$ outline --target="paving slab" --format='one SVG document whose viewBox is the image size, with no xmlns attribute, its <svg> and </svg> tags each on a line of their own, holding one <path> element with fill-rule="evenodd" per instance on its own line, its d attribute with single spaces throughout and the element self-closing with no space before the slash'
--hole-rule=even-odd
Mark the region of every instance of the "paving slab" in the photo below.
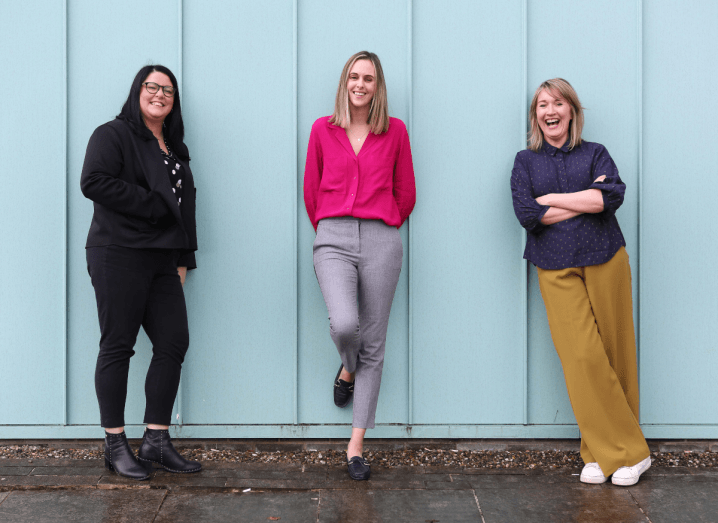
<svg viewBox="0 0 718 523">
<path fill-rule="evenodd" d="M 48 466 L 61 466 L 84 467 L 94 467 L 103 465 L 103 460 L 99 459 L 62 459 L 58 458 L 44 459 L 23 459 L 8 458 L 4 459 L 0 459 L 0 466 L 31 466 L 35 467 Z"/>
<path fill-rule="evenodd" d="M 245 469 L 240 466 L 233 468 L 222 468 L 204 469 L 199 473 L 206 477 L 218 477 L 244 479 L 264 479 L 268 480 L 299 479 L 314 482 L 326 480 L 327 474 L 326 467 L 320 470 L 303 471 L 299 468 L 290 470 L 276 470 L 270 466 L 263 469 Z"/>
<path fill-rule="evenodd" d="M 438 483 L 447 482 L 451 482 L 459 478 L 464 478 L 464 476 L 459 474 L 457 475 L 448 474 L 448 473 L 446 474 L 429 474 L 425 475 L 415 476 L 415 479 L 420 479 L 426 482 L 440 482 Z"/>
<path fill-rule="evenodd" d="M 0 466 L 0 476 L 5 476 L 10 475 L 14 476 L 23 475 L 29 475 L 35 467 L 29 466 L 18 466 L 12 467 L 4 466 Z"/>
<path fill-rule="evenodd" d="M 112 473 L 103 476 L 98 483 L 98 487 L 103 488 L 160 488 L 164 489 L 187 488 L 224 488 L 227 478 L 202 476 L 202 473 L 184 474 L 173 474 L 160 470 L 153 472 L 149 480 L 135 480 L 119 476 Z"/>
<path fill-rule="evenodd" d="M 327 487 L 327 483 L 324 478 L 318 479 L 302 479 L 289 477 L 284 479 L 262 479 L 230 478 L 226 479 L 225 486 L 240 489 L 245 489 L 247 488 L 265 490 L 307 490 L 323 488 Z"/>
<path fill-rule="evenodd" d="M 706 476 L 686 476 L 684 477 L 653 477 L 645 481 L 641 480 L 638 484 L 627 489 L 644 511 L 652 523 L 673 523 L 678 522 L 705 523 L 718 523 L 718 481 L 706 480 Z"/>
<path fill-rule="evenodd" d="M 534 472 L 529 470 L 516 468 L 517 469 L 497 469 L 477 468 L 465 467 L 455 472 L 451 472 L 452 474 L 456 473 L 460 473 L 476 475 L 518 475 L 523 476 L 531 474 Z M 541 471 L 542 474 L 547 474 L 547 471 Z"/>
<path fill-rule="evenodd" d="M 455 476 L 465 480 L 470 484 L 472 488 L 480 489 L 484 488 L 495 489 L 513 489 L 519 487 L 525 489 L 535 488 L 539 489 L 543 488 L 547 485 L 554 485 L 558 488 L 562 486 L 575 486 L 580 484 L 579 476 L 567 475 L 544 476 L 542 475 L 466 475 L 464 476 Z"/>
<path fill-rule="evenodd" d="M 311 492 L 272 492 L 270 493 L 213 493 L 205 494 L 169 493 L 159 512 L 154 523 L 207 523 L 237 521 L 244 523 L 268 523 L 268 521 L 278 521 L 282 523 L 316 523 L 319 494 Z M 274 520 L 269 518 L 282 518 Z"/>
<path fill-rule="evenodd" d="M 8 487 L 78 487 L 82 486 L 89 487 L 95 487 L 102 477 L 98 475 L 90 476 L 84 475 L 45 476 L 39 475 L 34 476 L 4 476 L 0 477 L 0 489 L 4 489 Z"/>
<path fill-rule="evenodd" d="M 439 466 L 435 467 L 412 467 L 412 469 L 417 469 L 414 473 L 421 474 L 457 474 L 464 473 L 466 467 L 462 466 Z"/>
<path fill-rule="evenodd" d="M 600 485 L 579 485 L 557 484 L 518 485 L 513 488 L 481 489 L 475 491 L 484 519 L 485 523 L 543 523 L 547 522 L 572 523 L 582 522 L 589 523 L 649 523 L 647 519 L 626 489 L 610 489 Z M 527 478 L 527 483 L 538 483 L 538 478 Z"/>
<path fill-rule="evenodd" d="M 42 466 L 34 467 L 30 475 L 56 476 L 71 475 L 87 475 L 100 476 L 110 472 L 105 469 L 104 464 L 100 464 L 91 467 L 87 466 L 82 467 L 68 466 Z"/>
<path fill-rule="evenodd" d="M 223 462 L 204 462 L 202 472 L 194 474 L 173 474 L 157 468 L 149 481 L 137 481 L 124 478 L 104 469 L 102 460 L 4 460 L 0 462 L 0 521 L 145 521 L 133 515 L 134 505 L 121 506 L 114 502 L 126 495 L 144 499 L 149 492 L 162 492 L 164 501 L 155 508 L 156 521 L 278 521 L 282 523 L 297 521 L 344 523 L 381 521 L 395 523 L 481 521 L 480 509 L 486 523 L 547 521 L 586 522 L 653 522 L 718 522 L 718 468 L 652 467 L 635 487 L 623 488 L 610 485 L 584 485 L 579 482 L 578 470 L 472 469 L 460 467 L 386 467 L 372 465 L 372 480 L 360 482 L 349 480 L 345 466 Z M 22 501 L 40 515 L 25 518 L 16 505 Z M 45 510 L 54 504 L 66 512 L 59 515 Z M 88 519 L 77 507 L 83 504 L 88 503 Z M 71 497 L 52 498 L 62 492 Z M 280 511 L 276 514 L 266 511 L 275 508 Z"/>
<path fill-rule="evenodd" d="M 411 522 L 474 523 L 481 521 L 478 507 L 472 491 L 418 491 L 406 490 L 398 491 L 376 490 L 351 490 L 341 491 L 321 491 L 318 523 L 388 523 Z"/>
<path fill-rule="evenodd" d="M 652 477 L 673 476 L 705 477 L 718 481 L 718 468 L 697 468 L 681 467 L 661 468 L 653 467 L 641 476 L 641 480 Z"/>
<path fill-rule="evenodd" d="M 422 470 L 408 467 L 395 468 L 382 467 L 371 465 L 371 481 L 394 482 L 401 484 L 411 482 L 423 482 L 427 477 Z M 327 481 L 329 485 L 346 481 L 354 481 L 349 478 L 346 466 L 333 466 L 326 469 Z"/>
<path fill-rule="evenodd" d="M 51 523 L 70 521 L 74 523 L 121 522 L 136 523 L 152 522 L 166 494 L 163 490 L 130 491 L 126 490 L 113 491 L 91 490 L 57 490 L 40 492 L 32 491 L 12 491 L 0 505 L 0 522 L 18 522 Z"/>
<path fill-rule="evenodd" d="M 376 478 L 372 477 L 369 481 L 355 481 L 347 476 L 345 479 L 331 482 L 328 481 L 325 487 L 328 490 L 422 490 L 426 489 L 426 482 L 422 479 L 413 479 L 400 481 Z"/>
<path fill-rule="evenodd" d="M 425 480 L 425 488 L 432 490 L 471 490 L 472 488 L 469 482 L 458 477 L 452 481 L 437 481 Z"/>
<path fill-rule="evenodd" d="M 172 488 L 176 486 L 216 487 L 222 487 L 226 481 L 226 478 L 208 476 L 202 471 L 195 473 L 172 473 L 156 467 L 151 474 L 149 482 L 152 488 L 160 487 L 167 488 Z"/>
<path fill-rule="evenodd" d="M 150 489 L 150 480 L 134 480 L 120 476 L 114 473 L 110 473 L 102 476 L 97 485 L 98 488 L 103 488 L 108 489 L 115 488 L 138 489 Z"/>
<path fill-rule="evenodd" d="M 252 471 L 265 471 L 269 470 L 290 472 L 294 471 L 299 473 L 303 470 L 323 470 L 327 468 L 327 465 L 312 465 L 290 464 L 281 463 L 273 464 L 250 462 L 222 461 L 202 461 L 203 471 L 218 469 L 238 469 Z"/>
</svg>

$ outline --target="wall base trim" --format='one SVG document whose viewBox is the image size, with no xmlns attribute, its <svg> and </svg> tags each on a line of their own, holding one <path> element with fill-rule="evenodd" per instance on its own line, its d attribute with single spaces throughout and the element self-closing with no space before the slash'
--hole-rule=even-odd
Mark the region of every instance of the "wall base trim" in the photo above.
<svg viewBox="0 0 718 523">
<path fill-rule="evenodd" d="M 379 425 L 368 433 L 367 438 L 408 439 L 573 439 L 580 437 L 577 425 Z M 330 425 L 187 425 L 171 427 L 172 436 L 178 438 L 211 439 L 225 438 L 250 439 L 306 439 L 347 438 L 350 432 L 349 424 Z M 0 440 L 57 439 L 97 439 L 102 437 L 102 429 L 96 425 L 1 425 L 0 430 Z M 709 425 L 642 425 L 644 435 L 650 439 L 718 439 L 718 425 Z M 126 425 L 126 432 L 130 438 L 140 438 L 144 429 L 144 425 Z"/>
</svg>

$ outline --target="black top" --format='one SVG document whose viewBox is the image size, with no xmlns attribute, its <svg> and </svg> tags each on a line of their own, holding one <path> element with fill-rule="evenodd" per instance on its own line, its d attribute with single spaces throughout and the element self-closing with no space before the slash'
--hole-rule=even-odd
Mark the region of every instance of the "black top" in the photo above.
<svg viewBox="0 0 718 523">
<path fill-rule="evenodd" d="M 116 119 L 97 128 L 89 140 L 82 171 L 80 183 L 83 194 L 94 202 L 94 212 L 87 240 L 86 247 L 113 245 L 135 248 L 165 248 L 181 250 L 181 256 L 177 266 L 196 267 L 194 252 L 197 248 L 195 213 L 196 192 L 189 163 L 177 158 L 173 160 L 181 166 L 183 195 L 182 202 L 179 206 L 170 183 L 162 154 L 154 137 L 147 139 L 136 135 L 124 120 Z"/>
</svg>

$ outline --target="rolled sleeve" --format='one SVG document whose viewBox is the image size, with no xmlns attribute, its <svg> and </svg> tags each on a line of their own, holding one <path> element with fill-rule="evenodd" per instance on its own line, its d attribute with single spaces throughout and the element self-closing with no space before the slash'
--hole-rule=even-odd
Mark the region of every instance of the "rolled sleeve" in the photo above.
<svg viewBox="0 0 718 523">
<path fill-rule="evenodd" d="M 512 172 L 511 179 L 511 188 L 514 212 L 522 227 L 526 229 L 529 233 L 535 234 L 544 229 L 547 225 L 542 224 L 541 220 L 550 207 L 538 203 L 534 197 L 530 179 L 528 171 L 523 164 L 517 154 Z"/>
<path fill-rule="evenodd" d="M 605 176 L 604 180 L 600 182 L 595 182 L 588 188 L 600 190 L 602 193 L 604 209 L 599 215 L 605 218 L 609 218 L 613 216 L 624 201 L 625 191 L 626 187 L 620 177 L 616 166 L 605 147 L 601 147 L 597 152 L 594 160 L 592 177 L 595 179 L 601 176 Z"/>
</svg>

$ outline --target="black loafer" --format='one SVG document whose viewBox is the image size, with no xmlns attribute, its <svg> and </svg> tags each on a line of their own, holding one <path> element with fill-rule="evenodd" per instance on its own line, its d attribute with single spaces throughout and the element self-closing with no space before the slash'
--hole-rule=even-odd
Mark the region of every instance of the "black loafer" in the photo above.
<svg viewBox="0 0 718 523">
<path fill-rule="evenodd" d="M 368 462 L 363 458 L 359 456 L 355 456 L 351 458 L 347 461 L 349 476 L 354 480 L 368 480 L 370 477 L 370 466 Z"/>
<path fill-rule="evenodd" d="M 339 378 L 343 365 L 340 365 L 337 375 L 334 381 L 334 391 L 333 396 L 335 405 L 338 407 L 343 408 L 348 405 L 353 395 L 354 389 L 354 382 L 347 382 Z"/>
</svg>

